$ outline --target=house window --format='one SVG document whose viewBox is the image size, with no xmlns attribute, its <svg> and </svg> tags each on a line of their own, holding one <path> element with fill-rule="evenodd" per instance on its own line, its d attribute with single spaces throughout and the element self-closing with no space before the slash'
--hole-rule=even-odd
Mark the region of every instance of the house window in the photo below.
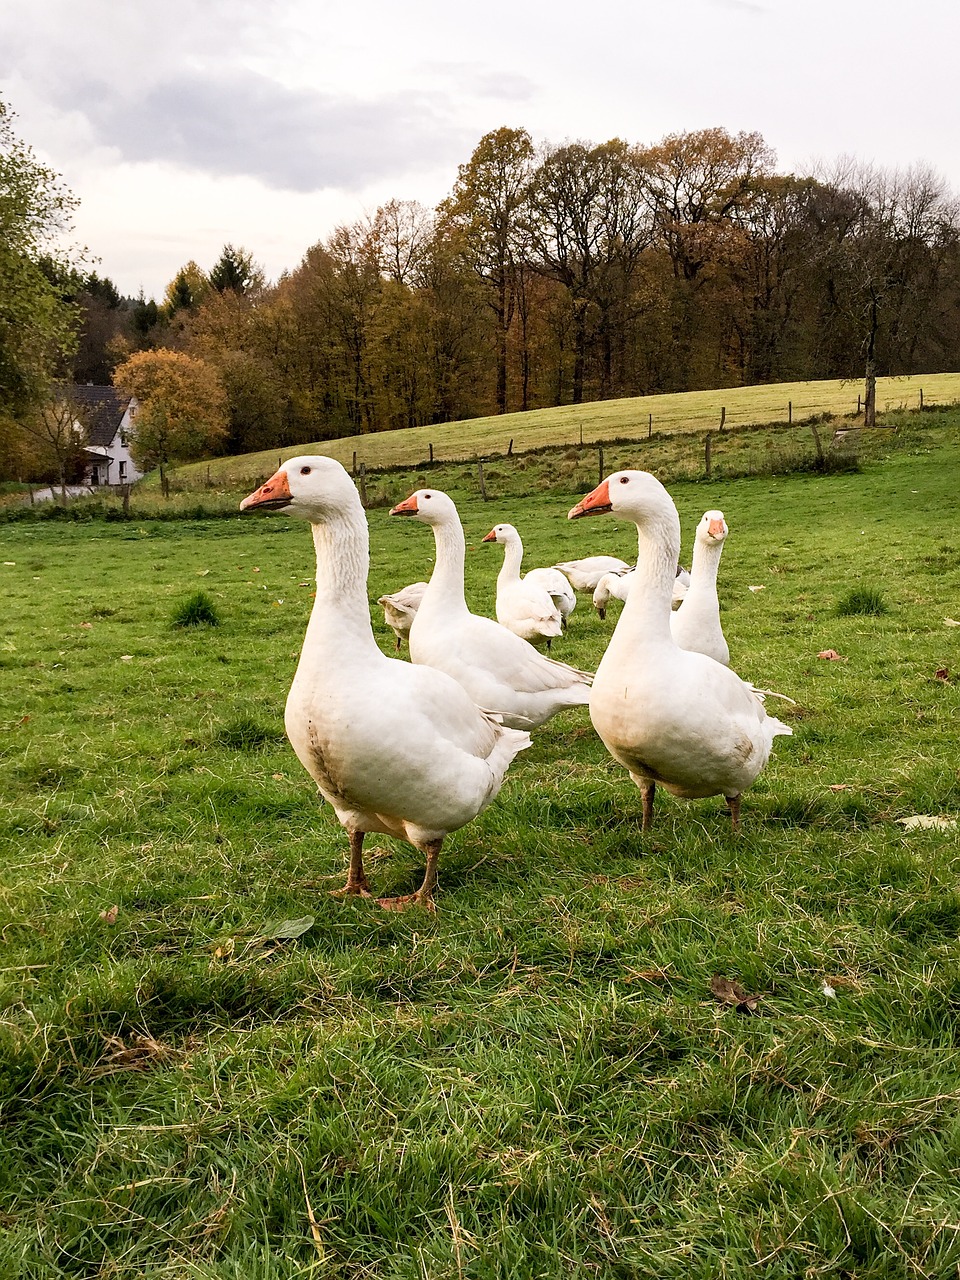
<svg viewBox="0 0 960 1280">
<path fill-rule="evenodd" d="M 91 475 L 91 485 L 94 487 L 99 486 L 100 482 L 100 473 L 98 467 L 93 467 Z"/>
<path fill-rule="evenodd" d="M 119 437 L 120 446 L 125 447 L 127 446 L 127 437 L 125 432 L 121 430 Z"/>
<path fill-rule="evenodd" d="M 126 479 L 126 463 L 123 459 L 118 462 L 119 478 L 120 483 L 124 483 Z"/>
</svg>

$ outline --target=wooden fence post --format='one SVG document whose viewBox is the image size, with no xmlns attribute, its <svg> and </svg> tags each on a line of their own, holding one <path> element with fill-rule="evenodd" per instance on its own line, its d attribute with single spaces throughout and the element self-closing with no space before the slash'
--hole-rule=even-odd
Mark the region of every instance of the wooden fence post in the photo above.
<svg viewBox="0 0 960 1280">
<path fill-rule="evenodd" d="M 130 491 L 131 485 L 128 483 L 123 485 L 122 490 L 122 507 L 124 519 L 129 519 Z"/>
<path fill-rule="evenodd" d="M 579 425 L 579 441 L 581 448 L 583 445 L 583 426 L 582 421 Z"/>
<path fill-rule="evenodd" d="M 510 438 L 508 446 L 507 455 L 508 457 L 512 456 L 514 440 Z"/>
<path fill-rule="evenodd" d="M 788 401 L 788 425 L 792 425 L 792 401 Z"/>
<path fill-rule="evenodd" d="M 479 484 L 482 498 L 485 503 L 488 500 L 483 471 L 482 459 L 478 456 L 476 459 L 478 472 Z"/>
<path fill-rule="evenodd" d="M 719 430 L 722 432 L 725 428 L 725 421 L 726 411 L 725 407 L 721 407 L 721 413 L 719 426 Z"/>
<path fill-rule="evenodd" d="M 352 473 L 355 478 L 357 474 L 357 452 L 353 451 L 352 469 Z"/>
<path fill-rule="evenodd" d="M 923 393 L 922 386 L 919 390 L 919 408 L 922 410 L 924 406 Z"/>
<path fill-rule="evenodd" d="M 705 472 L 706 478 L 710 479 L 712 472 L 712 433 L 708 432 L 705 438 Z"/>
<path fill-rule="evenodd" d="M 648 438 L 652 437 L 652 413 L 649 413 L 648 418 Z"/>
<path fill-rule="evenodd" d="M 434 453 L 433 444 L 429 442 L 429 462 L 432 464 L 434 460 Z"/>
<path fill-rule="evenodd" d="M 359 466 L 358 485 L 363 507 L 366 508 L 367 504 L 367 497 L 365 481 L 365 463 L 361 462 Z"/>
<path fill-rule="evenodd" d="M 861 396 L 858 392 L 857 415 L 861 414 Z"/>
</svg>

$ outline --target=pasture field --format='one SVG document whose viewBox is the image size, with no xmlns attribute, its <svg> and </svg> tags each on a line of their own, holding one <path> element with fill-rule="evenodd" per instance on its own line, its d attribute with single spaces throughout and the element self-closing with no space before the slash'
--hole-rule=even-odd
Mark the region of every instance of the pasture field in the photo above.
<svg viewBox="0 0 960 1280">
<path fill-rule="evenodd" d="M 719 573 L 724 626 L 738 672 L 797 701 L 774 709 L 794 727 L 744 801 L 738 839 L 719 800 L 686 803 L 659 795 L 655 830 L 641 838 L 639 794 L 595 737 L 585 708 L 554 719 L 517 760 L 497 801 L 444 846 L 436 916 L 329 898 L 344 876 L 347 841 L 283 738 L 282 708 L 311 604 L 313 550 L 307 527 L 281 516 L 73 523 L 23 521 L 0 526 L 0 571 L 6 605 L 0 627 L 0 1270 L 4 1280 L 340 1280 L 555 1280 L 940 1279 L 960 1271 L 960 846 L 953 826 L 906 827 L 901 818 L 960 816 L 957 736 L 960 598 L 957 414 L 913 414 L 852 472 L 672 482 L 688 549 L 701 512 L 719 506 L 731 527 Z M 632 558 L 636 531 L 607 517 L 567 523 L 565 512 L 597 479 L 584 460 L 528 493 L 482 503 L 467 470 L 431 471 L 428 482 L 455 495 L 466 527 L 469 600 L 491 614 L 500 550 L 479 540 L 499 520 L 521 529 L 527 567 L 604 551 Z M 429 574 L 431 531 L 371 509 L 371 598 Z M 415 850 L 371 836 L 368 871 L 378 892 L 402 893 L 418 885 L 423 865 Z M 601 623 L 582 596 L 557 656 L 594 668 L 620 607 Z M 174 612 L 202 589 L 221 625 L 174 627 Z M 880 594 L 886 612 L 840 614 L 837 605 L 855 588 Z M 753 1013 L 711 994 L 717 976 L 758 996 Z M 378 636 L 389 653 L 394 641 L 375 609 Z M 609 468 L 632 461 L 612 448 Z"/>
<path fill-rule="evenodd" d="M 561 444 L 576 445 L 608 441 L 645 439 L 648 432 L 666 436 L 703 435 L 718 428 L 723 410 L 726 428 L 787 423 L 790 415 L 795 424 L 814 417 L 844 417 L 856 413 L 863 381 L 830 380 L 775 384 L 647 396 L 556 407 L 388 432 L 376 432 L 282 450 L 286 458 L 298 452 L 325 452 L 351 469 L 355 460 L 370 469 L 416 466 L 427 460 L 432 446 L 434 459 L 447 461 L 506 454 L 511 445 L 519 453 Z M 949 405 L 960 401 L 960 372 L 877 378 L 877 408 L 880 415 L 925 405 Z M 277 467 L 277 449 L 179 467 L 176 481 L 185 487 L 252 485 L 258 476 L 265 478 Z"/>
</svg>

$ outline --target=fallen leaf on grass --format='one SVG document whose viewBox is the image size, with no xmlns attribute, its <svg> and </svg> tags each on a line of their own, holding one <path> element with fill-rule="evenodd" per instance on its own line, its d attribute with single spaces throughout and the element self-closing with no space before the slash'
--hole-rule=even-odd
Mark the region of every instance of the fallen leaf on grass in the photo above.
<svg viewBox="0 0 960 1280">
<path fill-rule="evenodd" d="M 819 659 L 828 660 L 843 660 L 838 652 L 833 649 L 826 649 L 821 651 L 817 655 Z"/>
<path fill-rule="evenodd" d="M 710 988 L 715 998 L 722 1003 L 729 1004 L 735 1007 L 738 1012 L 755 1013 L 759 1003 L 765 993 L 747 993 L 736 980 L 730 980 L 716 975 L 711 979 Z"/>
<path fill-rule="evenodd" d="M 900 824 L 904 826 L 906 830 L 924 829 L 953 830 L 957 825 L 957 818 L 950 817 L 918 814 L 895 820 Z"/>
<path fill-rule="evenodd" d="M 849 784 L 830 784 L 829 789 L 836 792 L 843 791 L 849 789 Z"/>
<path fill-rule="evenodd" d="M 822 992 L 827 999 L 832 999 L 836 997 L 836 992 L 834 987 L 829 984 L 825 979 L 822 985 Z"/>
<path fill-rule="evenodd" d="M 259 935 L 261 941 L 296 939 L 310 930 L 316 921 L 314 916 L 305 916 L 299 918 L 289 919 L 282 921 L 276 925 L 269 928 Z"/>
<path fill-rule="evenodd" d="M 747 588 L 752 592 L 757 592 L 761 591 L 765 589 L 765 585 L 751 585 Z"/>
<path fill-rule="evenodd" d="M 82 622 L 78 625 L 83 629 L 92 629 L 93 624 L 89 622 Z"/>
<path fill-rule="evenodd" d="M 186 1055 L 181 1051 L 157 1041 L 150 1034 L 132 1036 L 128 1042 L 119 1036 L 105 1036 L 105 1047 L 107 1051 L 95 1065 L 88 1070 L 87 1075 L 92 1078 L 128 1071 L 143 1071 L 155 1066 L 166 1065 L 173 1061 L 183 1061 Z"/>
<path fill-rule="evenodd" d="M 110 925 L 114 925 L 117 921 L 119 908 L 117 904 L 115 904 L 99 913 L 100 918 Z"/>
<path fill-rule="evenodd" d="M 945 625 L 955 627 L 960 626 L 960 621 L 948 617 L 944 619 Z"/>
<path fill-rule="evenodd" d="M 936 669 L 935 678 L 945 682 L 949 681 L 949 669 L 945 667 Z"/>
</svg>

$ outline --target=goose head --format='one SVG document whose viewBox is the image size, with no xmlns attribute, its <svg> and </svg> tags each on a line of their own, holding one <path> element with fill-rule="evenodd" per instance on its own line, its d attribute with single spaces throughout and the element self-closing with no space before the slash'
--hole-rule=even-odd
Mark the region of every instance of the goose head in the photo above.
<svg viewBox="0 0 960 1280">
<path fill-rule="evenodd" d="M 718 510 L 711 510 L 704 513 L 698 525 L 695 536 L 697 540 L 708 545 L 722 544 L 728 533 L 728 528 L 722 512 Z"/>
<path fill-rule="evenodd" d="M 482 539 L 482 543 L 488 543 L 495 542 L 503 544 L 519 542 L 519 536 L 518 532 L 514 526 L 510 524 L 498 524 Z"/>
<path fill-rule="evenodd" d="M 402 516 L 411 517 L 430 525 L 435 525 L 458 518 L 456 507 L 452 499 L 444 492 L 431 489 L 422 489 L 416 491 L 403 501 L 392 508 L 389 513 L 392 516 Z"/>
<path fill-rule="evenodd" d="M 568 519 L 575 519 L 587 516 L 609 513 L 643 524 L 652 516 L 661 514 L 675 505 L 664 487 L 651 473 L 637 470 L 621 470 L 607 477 L 568 512 Z"/>
<path fill-rule="evenodd" d="M 290 459 L 277 470 L 272 477 L 240 503 L 241 511 L 255 510 L 276 511 L 306 519 L 315 524 L 322 524 L 354 507 L 360 508 L 360 499 L 354 484 L 344 467 L 334 459 L 320 455 L 305 455 Z"/>
</svg>

